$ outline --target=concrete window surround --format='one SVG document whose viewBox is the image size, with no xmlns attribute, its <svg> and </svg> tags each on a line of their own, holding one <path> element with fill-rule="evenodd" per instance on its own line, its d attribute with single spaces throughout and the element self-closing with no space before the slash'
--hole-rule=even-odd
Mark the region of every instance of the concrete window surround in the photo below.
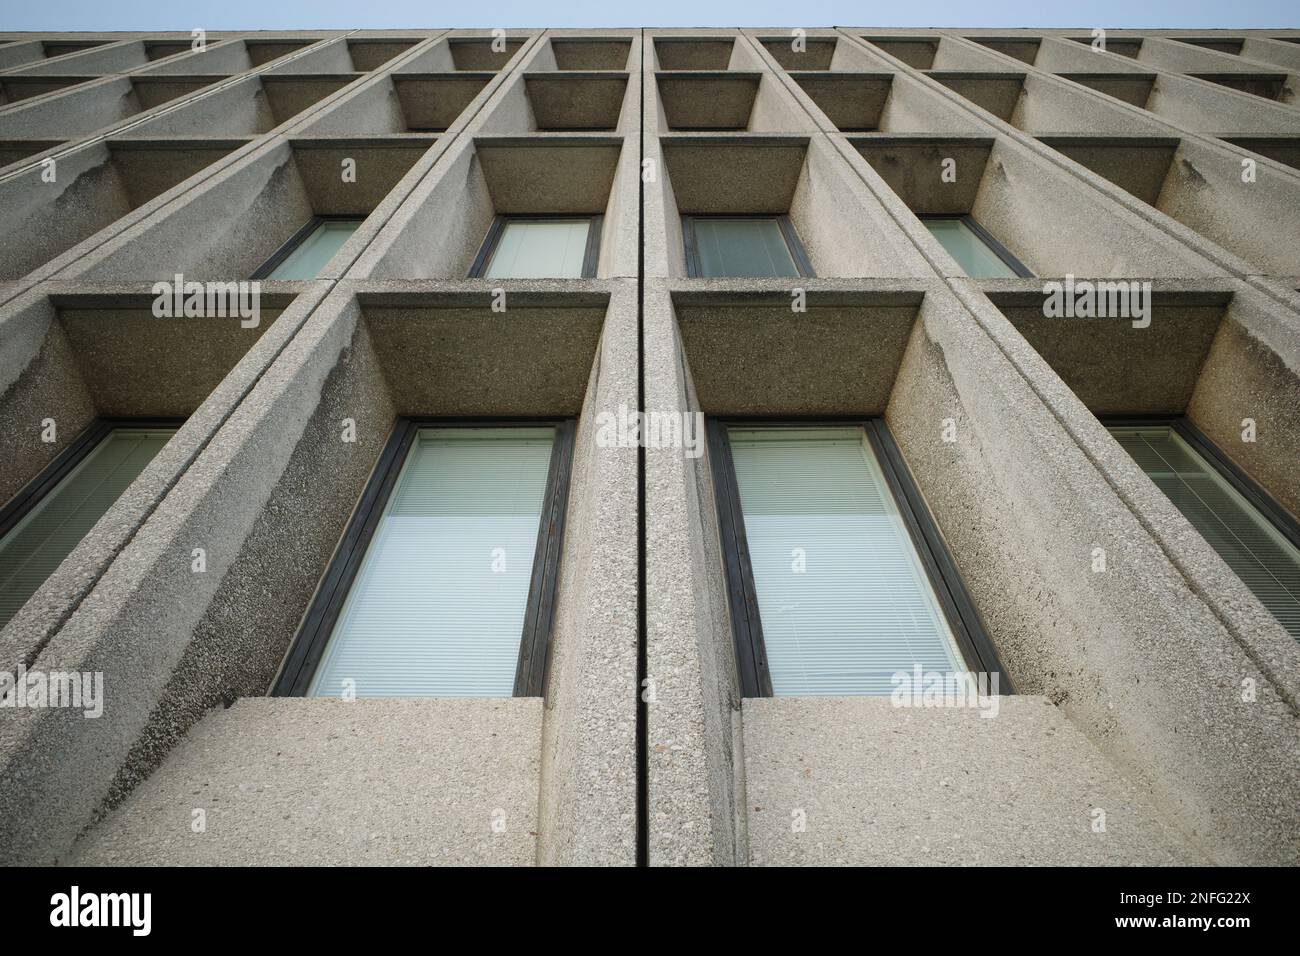
<svg viewBox="0 0 1300 956">
<path fill-rule="evenodd" d="M 56 709 L 0 710 L 0 860 L 6 863 L 760 864 L 1300 864 L 1300 649 L 1098 421 L 1111 413 L 1182 415 L 1292 513 L 1300 513 L 1300 336 L 1298 31 L 1109 31 L 1103 52 L 1080 30 L 846 28 L 731 29 L 282 31 L 221 33 L 196 52 L 187 33 L 8 36 L 0 45 L 0 454 L 0 498 L 9 499 L 98 416 L 172 416 L 186 423 L 0 634 L 0 667 L 103 672 L 108 706 L 97 721 Z M 744 699 L 738 686 L 709 449 L 688 444 L 695 414 L 809 420 L 883 417 L 1016 692 L 990 721 L 966 710 L 896 708 L 883 698 Z M 332 700 L 269 697 L 277 673 L 397 418 L 577 421 L 545 696 L 499 700 Z M 363 220 L 315 280 L 263 282 L 260 321 L 154 318 L 155 281 L 245 279 L 314 215 Z M 603 216 L 595 276 L 570 279 L 471 279 L 471 267 L 495 217 Z M 757 279 L 687 277 L 682 216 L 789 216 L 814 275 Z M 1152 320 L 1046 318 L 1045 281 L 1150 281 Z M 1038 278 L 970 279 L 917 217 L 970 214 Z M 684 424 L 683 440 L 640 447 L 617 423 L 640 410 Z M 185 824 L 196 800 L 213 808 L 203 841 Z M 1108 834 L 1092 832 L 1090 806 L 1107 806 Z M 940 753 L 954 787 L 930 791 Z M 808 831 L 791 832 L 789 807 L 808 811 Z"/>
</svg>

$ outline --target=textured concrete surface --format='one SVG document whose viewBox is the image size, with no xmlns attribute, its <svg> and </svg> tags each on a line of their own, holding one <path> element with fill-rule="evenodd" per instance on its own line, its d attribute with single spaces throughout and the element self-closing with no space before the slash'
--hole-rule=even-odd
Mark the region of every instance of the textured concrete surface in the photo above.
<svg viewBox="0 0 1300 956">
<path fill-rule="evenodd" d="M 531 865 L 536 855 L 538 752 L 542 705 L 538 698 L 494 700 L 357 700 L 263 698 L 242 700 L 209 716 L 188 735 L 182 748 L 116 812 L 91 829 L 78 846 L 71 862 L 80 865 L 450 865 Z"/>
<path fill-rule="evenodd" d="M 897 368 L 910 335 L 921 296 L 912 292 L 823 292 L 814 286 L 806 297 L 807 311 L 792 312 L 790 293 L 782 289 L 761 297 L 754 294 L 680 293 L 674 298 L 677 324 L 701 409 L 708 415 L 736 415 L 780 412 L 790 415 L 865 415 L 881 413 L 888 401 Z M 801 341 L 798 350 L 788 347 L 794 337 Z"/>
<path fill-rule="evenodd" d="M 737 864 L 767 854 L 769 819 L 745 807 L 748 770 L 763 776 L 769 739 L 842 740 L 826 766 L 879 743 L 813 720 L 777 725 L 749 756 L 737 692 L 709 460 L 666 448 L 644 451 L 645 579 L 637 592 L 637 450 L 596 443 L 597 415 L 636 402 L 640 362 L 647 410 L 772 413 L 883 410 L 1016 686 L 1058 705 L 998 732 L 941 720 L 924 733 L 1013 767 L 1053 766 L 1122 807 L 1109 832 L 1134 833 L 1130 859 L 1293 864 L 1300 802 L 1300 650 L 1096 421 L 1093 411 L 1139 403 L 1187 412 L 1246 471 L 1295 508 L 1299 278 L 1295 167 L 1297 44 L 1243 31 L 1239 55 L 1126 30 L 1109 33 L 1109 52 L 1095 53 L 1071 31 L 810 30 L 801 53 L 786 30 L 520 31 L 498 53 L 488 31 L 314 31 L 214 37 L 201 55 L 179 34 L 0 44 L 0 208 L 10 229 L 0 292 L 0 496 L 22 485 L 97 413 L 164 402 L 191 415 L 186 426 L 0 636 L 6 660 L 105 672 L 111 706 L 99 722 L 31 711 L 0 717 L 0 855 L 8 862 L 62 861 L 85 826 L 116 805 L 122 813 L 91 831 L 91 845 L 190 856 L 188 820 L 151 832 L 140 801 L 177 765 L 225 773 L 256 719 L 296 724 L 310 702 L 260 700 L 395 414 L 577 414 L 578 433 L 547 696 L 515 757 L 532 762 L 518 780 L 494 781 L 482 751 L 474 780 L 529 796 L 531 843 L 510 846 L 510 862 L 632 863 L 636 821 L 637 600 L 645 601 L 649 862 Z M 156 278 L 244 278 L 315 212 L 367 217 L 316 282 L 268 284 L 280 315 L 254 342 L 130 316 Z M 1046 325 L 1029 312 L 1043 280 L 970 281 L 915 217 L 916 212 L 970 212 L 1039 275 L 1153 279 L 1164 298 L 1151 331 Z M 682 214 L 787 212 L 812 262 L 807 314 L 787 312 L 794 282 L 685 279 Z M 465 278 L 496 213 L 604 213 L 598 279 L 495 283 Z M 1019 790 L 1053 861 L 1114 852 L 1062 825 L 1076 796 L 1053 780 Z M 965 788 L 960 819 L 1005 820 L 1006 791 Z M 244 822 L 271 806 L 300 779 L 268 766 Z M 451 860 L 496 852 L 468 824 L 432 849 Z M 358 420 L 362 439 L 344 452 L 331 437 L 344 415 Z M 733 120 L 748 132 L 673 129 L 683 111 L 705 125 Z M 32 423 L 58 416 L 61 441 L 37 447 Z M 899 839 L 945 839 L 917 828 L 901 800 Z M 832 808 L 853 794 L 834 786 L 806 798 Z M 196 541 L 209 550 L 208 575 L 188 571 Z M 359 159 L 357 184 L 338 176 L 346 157 Z M 1258 421 L 1258 442 L 1238 439 L 1246 417 Z M 488 308 L 496 286 L 507 291 L 507 313 Z M 42 182 L 42 159 L 57 157 L 58 178 Z M 346 775 L 320 806 L 343 804 Z M 1096 547 L 1109 556 L 1105 574 L 1090 568 Z M 957 442 L 939 440 L 945 418 L 956 424 Z M 752 90 L 726 103 L 711 90 Z"/>
<path fill-rule="evenodd" d="M 1043 696 L 1000 697 L 996 717 L 986 717 L 976 708 L 896 708 L 888 698 L 777 698 L 744 700 L 745 791 L 750 865 L 964 866 L 1113 865 L 1165 866 L 1204 863 L 1204 858 L 1163 822 L 1138 789 L 1115 770 L 1090 741 Z"/>
</svg>

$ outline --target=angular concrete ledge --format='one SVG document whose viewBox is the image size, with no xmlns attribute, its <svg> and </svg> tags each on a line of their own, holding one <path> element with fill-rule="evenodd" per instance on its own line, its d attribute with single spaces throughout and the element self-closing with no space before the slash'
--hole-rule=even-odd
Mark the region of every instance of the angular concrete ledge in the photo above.
<svg viewBox="0 0 1300 956">
<path fill-rule="evenodd" d="M 1123 865 L 1168 866 L 1207 862 L 1164 823 L 1149 803 L 1045 697 L 1000 697 L 996 716 L 984 717 L 976 708 L 906 708 L 893 706 L 889 698 L 792 698 L 746 699 L 743 704 L 746 810 L 750 865 L 998 865 Z"/>
<path fill-rule="evenodd" d="M 121 808 L 90 830 L 71 857 L 75 865 L 249 866 L 254 865 L 529 865 L 535 862 L 542 701 L 534 697 L 491 700 L 337 700 L 314 698 L 249 698 L 208 716 L 180 742 L 171 758 Z M 197 811 L 202 811 L 202 830 L 195 833 Z"/>
</svg>

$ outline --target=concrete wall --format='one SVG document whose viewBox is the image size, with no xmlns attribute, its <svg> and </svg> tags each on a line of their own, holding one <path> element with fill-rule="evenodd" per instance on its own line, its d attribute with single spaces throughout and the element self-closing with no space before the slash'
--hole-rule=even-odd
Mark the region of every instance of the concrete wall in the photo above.
<svg viewBox="0 0 1300 956">
<path fill-rule="evenodd" d="M 811 29 L 798 49 L 785 30 L 509 31 L 502 51 L 488 30 L 220 34 L 196 52 L 187 35 L 7 38 L 0 59 L 0 207 L 8 224 L 0 282 L 0 500 L 18 491 L 99 415 L 181 415 L 186 425 L 0 635 L 3 666 L 103 672 L 108 703 L 96 721 L 65 710 L 0 710 L 0 858 L 9 863 L 539 863 L 543 864 L 996 863 L 1300 863 L 1300 649 L 1105 431 L 1095 416 L 1119 410 L 1185 414 L 1284 506 L 1299 511 L 1300 276 L 1293 210 L 1300 196 L 1294 31 L 1231 32 L 1235 54 L 1179 41 L 1177 31 L 1113 31 L 1097 53 L 1074 31 L 888 30 Z M 885 417 L 1019 696 L 1000 698 L 998 715 L 891 708 L 884 700 L 740 698 L 709 454 L 603 442 L 600 424 L 623 409 L 675 414 Z M 268 691 L 397 416 L 575 416 L 577 431 L 546 694 L 542 699 L 347 702 L 270 698 Z M 148 315 L 156 280 L 245 278 L 313 214 L 349 214 L 365 220 L 315 281 L 264 284 L 262 319 L 254 329 Z M 494 215 L 535 211 L 605 216 L 596 278 L 480 281 L 467 276 Z M 789 214 L 816 274 L 793 281 L 688 278 L 683 214 Z M 1067 276 L 1153 281 L 1153 324 L 1044 318 L 1043 282 Z M 971 213 L 1035 273 L 1034 279 L 970 280 L 919 222 L 925 212 Z M 38 440 L 46 417 L 60 425 L 55 443 Z M 340 441 L 342 419 L 356 422 L 357 442 Z"/>
</svg>

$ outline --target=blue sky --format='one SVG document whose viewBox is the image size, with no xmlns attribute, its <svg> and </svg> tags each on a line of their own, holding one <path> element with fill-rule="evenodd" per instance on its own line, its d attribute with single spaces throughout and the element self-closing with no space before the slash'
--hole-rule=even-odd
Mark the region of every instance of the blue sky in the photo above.
<svg viewBox="0 0 1300 956">
<path fill-rule="evenodd" d="M 1036 0 L 989 0 L 980 3 L 926 0 L 886 3 L 858 0 L 658 0 L 619 4 L 604 0 L 495 0 L 489 3 L 460 0 L 390 0 L 381 3 L 352 0 L 214 0 L 182 4 L 157 0 L 44 0 L 24 3 L 8 0 L 0 19 L 0 30 L 187 30 L 271 29 L 503 27 L 754 26 L 1074 27 L 1271 28 L 1300 26 L 1297 0 L 1095 0 L 1085 3 Z"/>
</svg>

